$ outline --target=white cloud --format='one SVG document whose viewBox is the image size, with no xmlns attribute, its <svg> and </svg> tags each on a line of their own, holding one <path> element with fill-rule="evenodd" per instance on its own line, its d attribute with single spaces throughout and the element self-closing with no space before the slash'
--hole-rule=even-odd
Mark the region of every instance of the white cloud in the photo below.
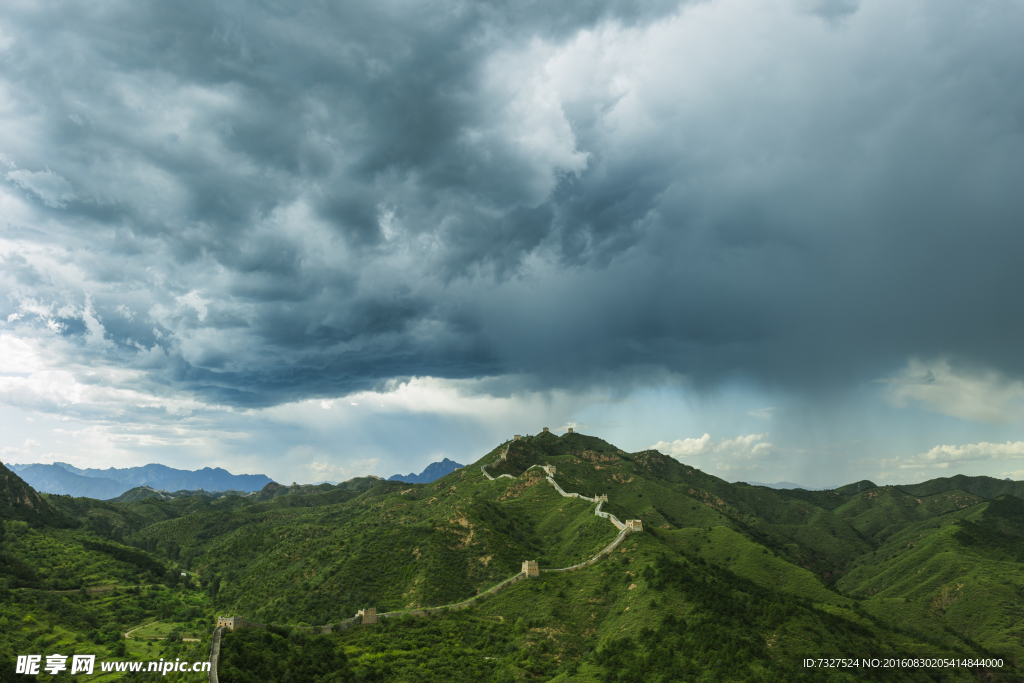
<svg viewBox="0 0 1024 683">
<path fill-rule="evenodd" d="M 305 468 L 308 473 L 310 482 L 327 480 L 344 481 L 356 477 L 373 475 L 377 474 L 380 466 L 379 458 L 367 458 L 361 460 L 351 461 L 340 464 L 336 462 L 332 462 L 315 460 L 307 464 Z M 290 458 L 297 455 L 294 450 L 288 454 Z"/>
<path fill-rule="evenodd" d="M 113 348 L 113 344 L 110 340 L 106 338 L 106 331 L 96 313 L 94 307 L 91 297 L 86 296 L 86 303 L 80 313 L 81 318 L 85 324 L 87 331 L 85 337 L 86 343 L 97 348 Z"/>
<path fill-rule="evenodd" d="M 659 441 L 650 448 L 664 452 L 676 458 L 693 457 L 708 455 L 726 456 L 736 458 L 752 458 L 766 456 L 774 450 L 774 445 L 764 440 L 770 435 L 768 433 L 754 434 L 739 436 L 729 439 L 723 438 L 716 443 L 709 434 L 705 433 L 702 437 L 694 438 L 678 439 L 672 442 Z"/>
<path fill-rule="evenodd" d="M 961 446 L 951 445 L 939 445 L 912 458 L 903 460 L 897 459 L 898 466 L 903 469 L 908 469 L 926 466 L 941 468 L 946 468 L 955 463 L 1002 460 L 1024 459 L 1024 442 L 1008 442 L 1002 443 L 983 442 Z"/>
<path fill-rule="evenodd" d="M 490 393 L 495 383 L 500 383 L 502 379 L 493 377 L 471 380 L 450 380 L 432 377 L 415 377 L 407 380 L 385 382 L 380 390 L 359 392 L 329 400 L 315 399 L 285 404 L 252 412 L 265 419 L 311 425 L 315 423 L 333 425 L 346 416 L 331 414 L 328 410 L 343 401 L 370 413 L 399 414 L 431 414 L 494 421 L 513 425 L 535 425 L 544 421 L 544 415 L 568 415 L 581 406 L 604 400 L 600 395 L 577 395 L 559 391 L 512 391 L 503 396 Z"/>
<path fill-rule="evenodd" d="M 664 452 L 675 457 L 682 457 L 703 455 L 713 451 L 714 445 L 709 434 L 705 433 L 702 437 L 694 438 L 678 439 L 672 442 L 659 441 L 650 448 Z"/>
<path fill-rule="evenodd" d="M 12 335 L 0 333 L 0 373 L 7 374 L 29 374 L 44 368 L 44 364 L 35 350 L 28 342 Z"/>
<path fill-rule="evenodd" d="M 764 441 L 769 435 L 768 433 L 762 433 L 760 434 L 751 434 L 743 436 L 738 436 L 732 439 L 722 439 L 717 446 L 717 452 L 736 456 L 755 457 L 766 455 L 774 449 L 774 444 Z"/>
<path fill-rule="evenodd" d="M 1000 373 L 990 370 L 971 370 L 956 368 L 946 359 L 927 361 L 912 359 L 898 376 L 879 380 L 888 385 L 886 397 L 891 404 L 903 408 L 916 404 L 934 412 L 970 420 L 994 424 L 1018 421 L 1024 419 L 1024 382 L 1008 379 Z"/>
<path fill-rule="evenodd" d="M 70 183 L 64 178 L 48 169 L 40 172 L 33 172 L 22 169 L 11 170 L 6 175 L 6 179 L 35 194 L 47 205 L 53 208 L 63 208 L 69 200 L 74 199 L 76 195 Z"/>
<path fill-rule="evenodd" d="M 34 337 L 0 333 L 0 404 L 65 417 L 69 411 L 77 418 L 120 421 L 127 413 L 140 410 L 162 409 L 169 416 L 185 416 L 202 407 L 217 410 L 218 406 L 205 406 L 184 392 L 169 389 L 151 381 L 143 370 L 128 368 L 96 356 L 83 358 L 74 342 L 58 337 L 48 337 L 45 333 Z M 103 338 L 103 328 L 95 317 L 86 312 L 87 344 L 96 347 L 108 347 L 112 342 Z M 146 425 L 154 418 L 142 420 Z"/>
<path fill-rule="evenodd" d="M 202 292 L 192 291 L 187 294 L 176 298 L 179 303 L 193 309 L 197 313 L 198 321 L 204 321 L 208 313 L 207 305 L 210 301 L 202 298 Z"/>
<path fill-rule="evenodd" d="M 525 196 L 521 197 L 527 204 L 537 205 L 549 196 L 561 174 L 578 174 L 586 169 L 590 154 L 578 149 L 573 128 L 564 111 L 564 65 L 559 65 L 561 54 L 550 45 L 534 40 L 526 48 L 498 52 L 485 67 L 485 87 L 490 99 L 499 104 L 493 109 L 501 114 L 486 127 L 470 129 L 464 132 L 462 142 L 468 149 L 488 149 L 485 159 L 513 163 L 528 171 L 524 184 Z"/>
<path fill-rule="evenodd" d="M 24 448 L 36 447 L 41 446 L 40 442 L 30 438 L 25 441 L 23 445 Z"/>
</svg>

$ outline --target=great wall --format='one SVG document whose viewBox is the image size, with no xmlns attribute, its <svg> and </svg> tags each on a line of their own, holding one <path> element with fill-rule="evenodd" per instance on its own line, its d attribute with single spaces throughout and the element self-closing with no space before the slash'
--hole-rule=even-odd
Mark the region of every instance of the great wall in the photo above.
<svg viewBox="0 0 1024 683">
<path fill-rule="evenodd" d="M 324 634 L 347 630 L 351 626 L 377 624 L 380 620 L 402 616 L 425 616 L 432 613 L 464 609 L 523 580 L 537 576 L 542 572 L 570 572 L 589 567 L 607 556 L 618 547 L 628 534 L 642 531 L 642 520 L 627 520 L 623 523 L 610 513 L 601 510 L 604 503 L 609 501 L 607 495 L 596 494 L 592 497 L 566 492 L 555 482 L 556 467 L 551 465 L 531 465 L 526 471 L 536 467 L 544 470 L 546 479 L 562 497 L 575 498 L 596 503 L 594 514 L 609 520 L 619 531 L 614 540 L 597 554 L 585 561 L 566 568 L 539 568 L 537 562 L 532 560 L 523 561 L 521 572 L 462 602 L 435 607 L 382 613 L 378 614 L 375 608 L 360 610 L 355 616 L 337 623 L 322 626 L 306 627 L 290 626 L 295 630 Z M 218 667 L 222 633 L 243 628 L 267 628 L 264 624 L 249 621 L 237 616 L 227 617 L 221 616 L 214 630 L 211 649 L 210 683 L 218 683 Z M 480 470 L 484 477 L 491 481 L 506 478 L 517 479 L 511 474 L 502 474 L 495 477 L 487 473 L 487 465 L 481 465 Z M 511 445 L 524 437 L 517 435 L 509 442 L 497 460 L 506 461 Z M 542 432 L 550 432 L 546 426 Z M 567 433 L 573 433 L 573 429 L 569 428 Z"/>
</svg>

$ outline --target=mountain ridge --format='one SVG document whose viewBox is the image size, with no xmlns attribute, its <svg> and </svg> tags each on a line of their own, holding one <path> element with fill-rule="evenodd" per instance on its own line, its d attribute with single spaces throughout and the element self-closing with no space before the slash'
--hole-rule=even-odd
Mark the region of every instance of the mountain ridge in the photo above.
<svg viewBox="0 0 1024 683">
<path fill-rule="evenodd" d="M 0 462 L 0 520 L 18 520 L 34 524 L 48 525 L 57 527 L 74 526 L 72 522 L 54 508 L 32 487 L 17 474 Z"/>
<path fill-rule="evenodd" d="M 412 473 L 405 475 L 396 474 L 386 479 L 389 481 L 399 481 L 407 483 L 412 483 L 425 484 L 430 483 L 464 466 L 445 457 L 442 461 L 432 463 L 425 468 L 419 475 Z"/>
<path fill-rule="evenodd" d="M 100 500 L 113 499 L 137 487 L 148 486 L 158 490 L 174 491 L 187 490 L 203 490 L 214 491 L 237 490 L 248 492 L 257 491 L 273 480 L 262 474 L 233 474 L 222 468 L 205 467 L 198 470 L 181 470 L 157 463 L 137 467 L 100 469 L 94 468 L 81 469 L 64 462 L 55 462 L 51 464 L 30 463 L 17 466 L 15 471 L 36 490 L 52 494 L 94 498 Z"/>
</svg>

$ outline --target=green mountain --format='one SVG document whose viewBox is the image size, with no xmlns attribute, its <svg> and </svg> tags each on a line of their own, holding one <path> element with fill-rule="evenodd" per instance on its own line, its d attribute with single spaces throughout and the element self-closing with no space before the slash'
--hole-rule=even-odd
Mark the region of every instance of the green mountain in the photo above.
<svg viewBox="0 0 1024 683">
<path fill-rule="evenodd" d="M 184 490 L 170 492 L 163 490 L 158 490 L 148 486 L 138 486 L 108 500 L 112 503 L 131 502 L 142 500 L 149 498 L 155 498 L 168 501 L 180 498 L 201 498 L 209 500 L 213 500 L 230 495 L 241 496 L 250 495 L 246 492 L 233 490 L 224 491 Z"/>
<path fill-rule="evenodd" d="M 425 485 L 370 478 L 312 486 L 270 484 L 255 494 L 152 496 L 112 502 L 57 496 L 42 498 L 60 520 L 75 519 L 76 529 L 43 524 L 10 532 L 20 534 L 8 554 L 36 572 L 35 584 L 9 591 L 20 598 L 5 614 L 19 623 L 60 586 L 60 554 L 41 550 L 59 544 L 63 555 L 81 558 L 67 580 L 88 575 L 72 598 L 85 619 L 129 629 L 129 621 L 157 620 L 151 632 L 203 632 L 198 642 L 160 641 L 149 650 L 165 657 L 203 653 L 217 615 L 232 614 L 269 626 L 228 633 L 222 641 L 221 681 L 480 680 L 634 681 L 945 680 L 1019 680 L 1024 660 L 1024 500 L 1010 483 L 986 478 L 956 477 L 896 488 L 862 481 L 829 491 L 785 490 L 727 482 L 652 450 L 629 454 L 591 435 L 544 433 L 500 445 L 476 462 Z M 411 611 L 461 603 L 520 573 L 524 560 L 536 560 L 542 573 L 479 598 L 470 607 L 413 615 Z M 100 599 L 87 591 L 106 583 L 121 591 L 127 615 L 98 613 Z M 610 519 L 596 515 L 594 496 L 608 496 L 599 511 L 643 523 L 607 555 L 599 554 L 621 535 Z M 358 610 L 371 607 L 392 615 L 375 625 L 340 628 Z M 804 666 L 804 659 L 857 658 L 859 665 L 825 669 Z M 55 611 L 42 613 L 51 626 L 72 633 Z M 40 631 L 22 626 L 20 643 L 34 643 Z M 907 666 L 907 659 L 941 660 L 941 667 Z M 895 661 L 897 666 L 863 666 L 863 658 Z M 595 559 L 576 571 L 549 572 Z M 130 655 L 142 651 L 135 642 L 123 641 Z M 992 658 L 1002 666 L 976 665 Z"/>
<path fill-rule="evenodd" d="M 957 475 L 950 478 L 940 478 L 927 481 L 919 484 L 901 487 L 905 491 L 912 495 L 930 495 L 951 490 L 962 490 L 986 498 L 995 498 L 1004 494 L 1013 495 L 1017 497 L 1024 497 L 1024 481 L 1001 480 L 985 476 L 970 477 L 963 475 Z"/>
<path fill-rule="evenodd" d="M 70 521 L 48 504 L 44 498 L 18 476 L 0 462 L 0 520 L 21 520 L 34 525 L 67 526 Z"/>
</svg>

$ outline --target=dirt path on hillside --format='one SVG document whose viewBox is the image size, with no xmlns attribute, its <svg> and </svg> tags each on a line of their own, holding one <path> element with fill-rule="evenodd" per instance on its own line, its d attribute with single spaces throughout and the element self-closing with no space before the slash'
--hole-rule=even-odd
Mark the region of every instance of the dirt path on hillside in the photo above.
<svg viewBox="0 0 1024 683">
<path fill-rule="evenodd" d="M 110 586 L 105 586 L 86 589 L 86 594 L 95 594 L 110 591 L 117 587 L 116 585 L 108 585 Z M 60 594 L 79 593 L 81 589 L 70 589 L 72 590 L 49 591 L 44 591 L 51 594 Z"/>
<path fill-rule="evenodd" d="M 147 622 L 124 633 L 124 639 L 132 639 L 131 636 L 132 633 L 156 622 L 157 621 L 150 621 L 152 622 Z"/>
</svg>

